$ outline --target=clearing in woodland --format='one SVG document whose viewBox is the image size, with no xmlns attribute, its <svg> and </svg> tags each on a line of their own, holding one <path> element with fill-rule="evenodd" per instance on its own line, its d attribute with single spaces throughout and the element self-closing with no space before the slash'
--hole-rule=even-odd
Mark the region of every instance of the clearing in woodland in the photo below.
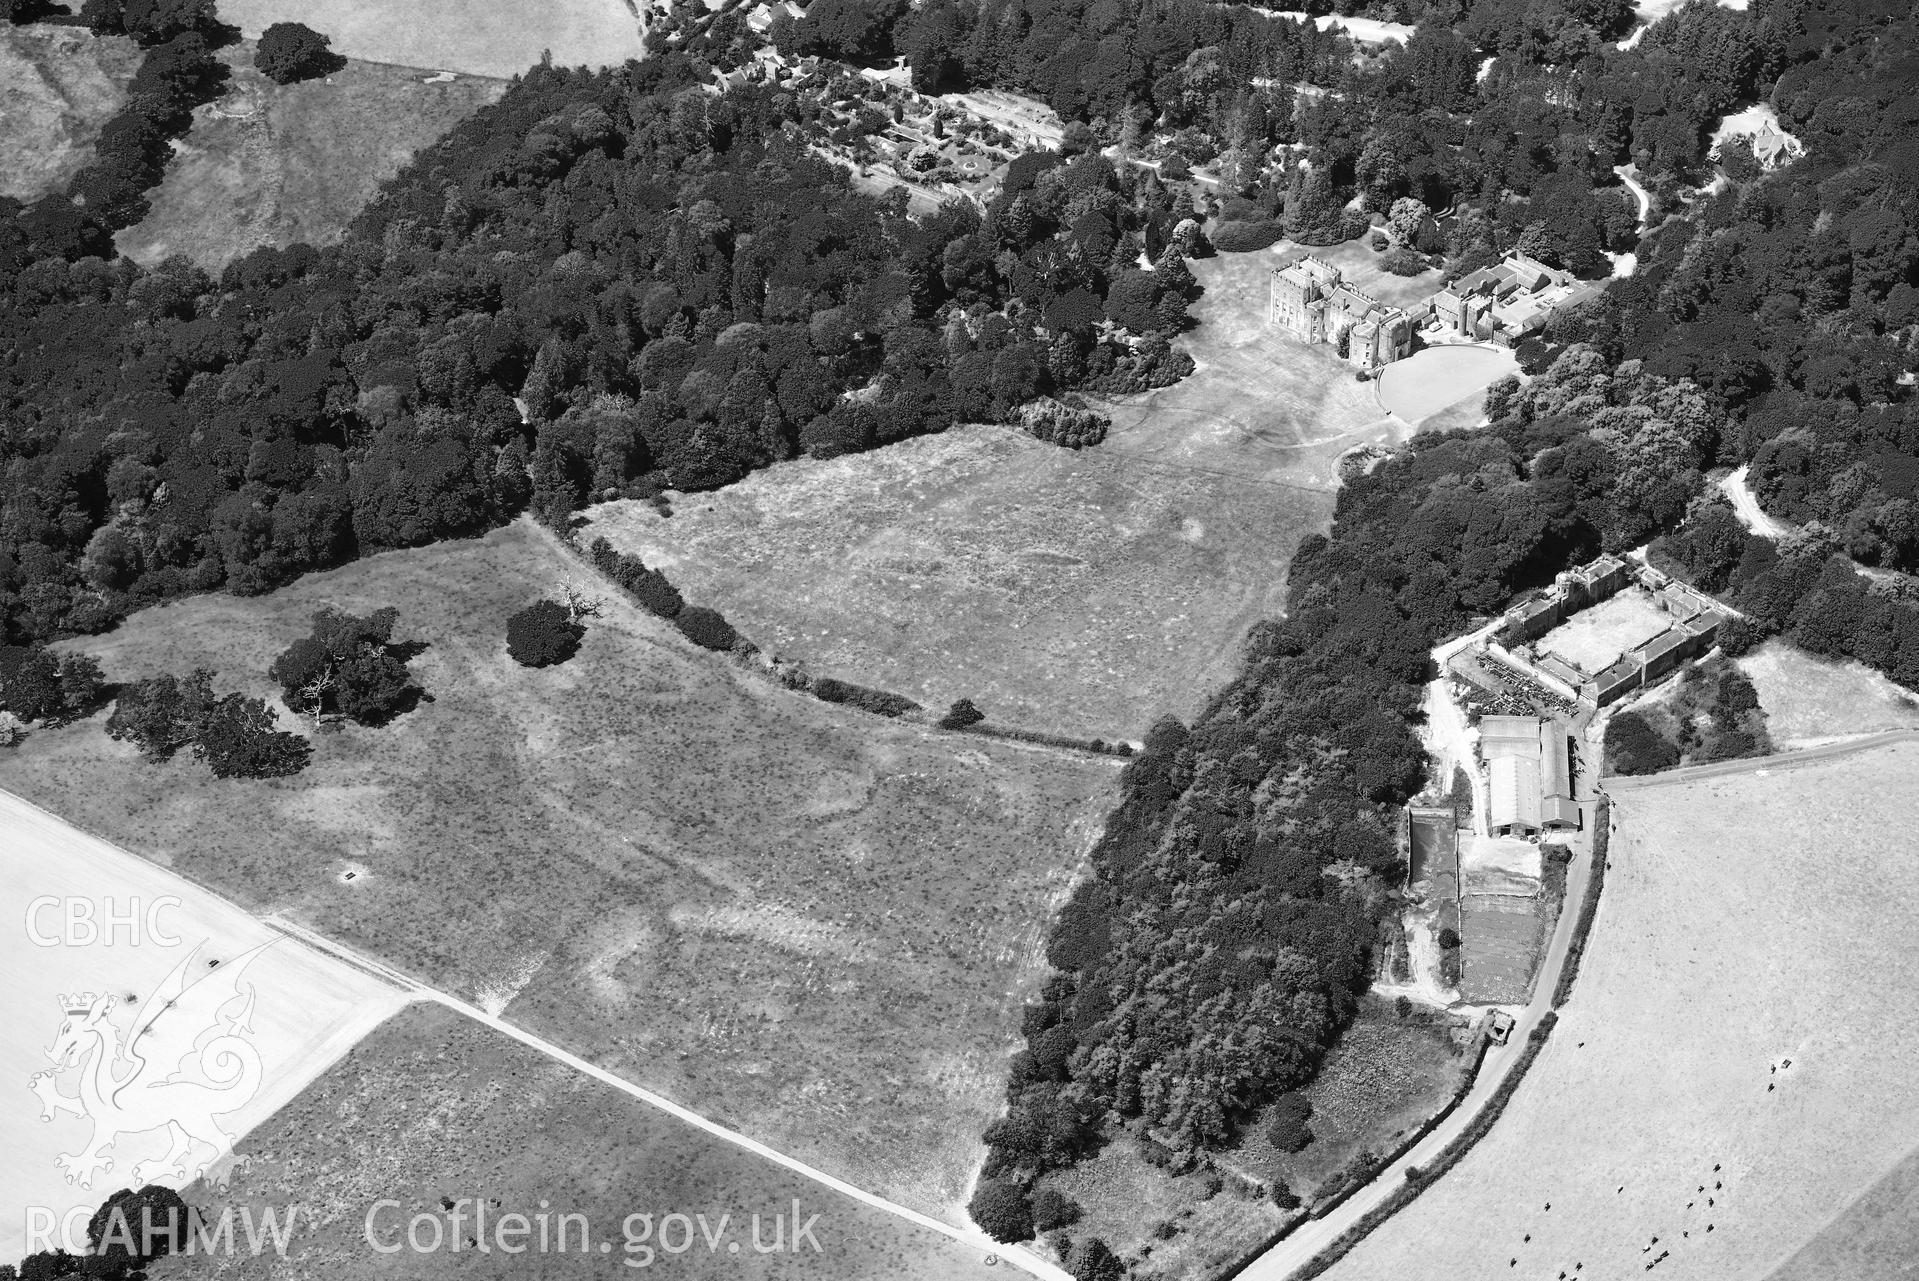
<svg viewBox="0 0 1919 1281">
<path fill-rule="evenodd" d="M 437 1004 L 417 1004 L 398 1013 L 241 1144 L 238 1166 L 225 1193 L 199 1184 L 185 1198 L 214 1224 L 231 1208 L 235 1224 L 298 1205 L 285 1256 L 246 1260 L 246 1276 L 299 1277 L 321 1273 L 354 1281 L 391 1277 L 630 1277 L 651 1266 L 692 1281 L 818 1278 L 823 1281 L 986 1281 L 997 1274 L 981 1251 L 863 1204 L 676 1119 Z M 405 1234 L 416 1214 L 430 1217 L 412 1239 Z M 485 1201 L 483 1224 L 476 1216 L 474 1200 Z"/>
<path fill-rule="evenodd" d="M 1254 622 L 1282 612 L 1287 565 L 1300 538 L 1329 524 L 1338 454 L 1356 445 L 1392 442 L 1395 428 L 1329 350 L 1286 341 L 1264 328 L 1265 268 L 1239 255 L 1192 264 L 1207 293 L 1196 308 L 1200 325 L 1182 340 L 1199 369 L 1174 387 L 1106 402 L 1115 429 L 1103 444 L 1071 452 L 1002 427 L 969 426 L 855 456 L 775 465 L 717 493 L 677 497 L 670 519 L 632 499 L 593 507 L 581 538 L 600 536 L 664 569 L 692 600 L 716 606 L 763 647 L 832 677 L 899 691 L 933 707 L 970 697 L 992 722 L 1090 737 L 1137 738 L 1163 713 L 1189 718 L 1240 669 L 1242 636 Z"/>
<path fill-rule="evenodd" d="M 1783 750 L 1844 737 L 1919 726 L 1919 698 L 1861 663 L 1818 658 L 1783 640 L 1773 640 L 1737 660 L 1737 665 L 1754 682 L 1773 742 Z"/>
<path fill-rule="evenodd" d="M 179 141 L 162 183 L 148 195 L 152 206 L 145 220 L 117 234 L 116 245 L 125 255 L 147 266 L 179 253 L 211 272 L 263 245 L 281 248 L 297 242 L 332 245 L 387 179 L 467 116 L 501 97 L 506 81 L 466 75 L 441 81 L 418 69 L 355 61 L 327 77 L 278 86 L 254 69 L 252 40 L 222 52 L 234 75 L 221 97 L 197 110 L 191 132 Z"/>
<path fill-rule="evenodd" d="M 265 670 L 323 606 L 400 609 L 399 635 L 427 646 L 411 666 L 431 699 L 387 727 L 316 735 L 313 763 L 299 776 L 266 782 L 216 780 L 189 758 L 152 766 L 104 734 L 101 718 L 32 736 L 0 762 L 0 784 L 258 910 L 275 910 L 532 1030 L 609 1070 L 861 1186 L 937 1215 L 960 1214 L 985 1126 L 999 1111 L 1022 999 L 1041 973 L 1044 930 L 1111 803 L 1118 762 L 942 734 L 793 695 L 688 642 L 653 616 L 610 598 L 573 660 L 545 670 L 521 668 L 504 651 L 506 616 L 588 572 L 547 534 L 524 520 L 480 538 L 373 556 L 260 597 L 202 596 L 134 615 L 115 633 L 72 643 L 99 656 L 111 680 L 212 666 L 216 685 L 278 698 Z"/>
<path fill-rule="evenodd" d="M 29 201 L 56 189 L 89 161 L 101 126 L 120 106 L 143 54 L 131 39 L 120 37 L 97 37 L 78 27 L 39 25 L 19 26 L 0 20 L 0 154 L 0 195 Z"/>
<path fill-rule="evenodd" d="M 275 22 L 300 22 L 329 37 L 334 52 L 355 59 L 505 78 L 521 74 L 549 53 L 554 66 L 608 67 L 645 55 L 637 9 L 622 0 L 545 0 L 539 4 L 505 5 L 479 0 L 420 0 L 406 5 L 387 0 L 221 0 L 219 15 L 254 40 Z"/>
<path fill-rule="evenodd" d="M 1919 868 L 1903 835 L 1919 824 L 1919 743 L 1898 743 L 1836 758 L 1676 782 L 1613 783 L 1611 866 L 1576 987 L 1549 1041 L 1489 1136 L 1407 1208 L 1391 1218 L 1327 1274 L 1336 1281 L 1433 1277 L 1641 1276 L 1654 1260 L 1655 1281 L 1723 1281 L 1767 1275 L 1901 1164 L 1919 1141 L 1918 1025 L 1887 1013 L 1907 1008 L 1919 974 Z"/>
</svg>

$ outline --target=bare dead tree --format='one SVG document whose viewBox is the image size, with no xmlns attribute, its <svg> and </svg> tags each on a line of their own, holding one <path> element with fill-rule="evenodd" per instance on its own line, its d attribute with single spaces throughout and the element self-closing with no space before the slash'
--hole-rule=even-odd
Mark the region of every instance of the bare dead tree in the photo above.
<svg viewBox="0 0 1919 1281">
<path fill-rule="evenodd" d="M 570 622 L 578 624 L 584 619 L 601 617 L 605 603 L 605 598 L 590 593 L 576 581 L 570 580 L 563 587 Z"/>
</svg>

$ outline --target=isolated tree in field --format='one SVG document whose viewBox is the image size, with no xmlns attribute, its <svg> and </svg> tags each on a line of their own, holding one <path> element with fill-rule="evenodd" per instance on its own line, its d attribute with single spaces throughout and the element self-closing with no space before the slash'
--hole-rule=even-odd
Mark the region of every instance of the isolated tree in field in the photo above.
<svg viewBox="0 0 1919 1281">
<path fill-rule="evenodd" d="M 383 724 L 415 704 L 421 694 L 407 667 L 404 648 L 391 639 L 399 611 L 387 606 L 363 617 L 328 608 L 315 613 L 312 634 L 295 642 L 275 660 L 268 674 L 281 685 L 286 705 L 295 712 L 316 717 L 337 713 L 364 725 Z"/>
<path fill-rule="evenodd" d="M 566 661 L 576 653 L 585 628 L 574 621 L 566 606 L 549 599 L 541 599 L 514 614 L 508 621 L 507 642 L 509 655 L 522 665 L 536 668 L 554 665 Z"/>
<path fill-rule="evenodd" d="M 254 61 L 256 68 L 277 84 L 284 84 L 328 74 L 344 67 L 346 59 L 331 51 L 328 37 L 300 23 L 280 22 L 268 26 L 261 36 Z"/>
<path fill-rule="evenodd" d="M 985 720 L 984 714 L 967 698 L 961 698 L 953 703 L 947 712 L 938 723 L 938 728 L 951 729 L 962 729 Z"/>
<path fill-rule="evenodd" d="M 1458 948 L 1461 943 L 1460 935 L 1451 927 L 1444 927 L 1438 932 L 1437 941 L 1442 950 L 1452 950 Z"/>
<path fill-rule="evenodd" d="M 273 714 L 264 700 L 234 693 L 217 700 L 200 724 L 194 744 L 195 755 L 208 764 L 217 778 L 245 777 L 256 778 L 281 777 L 295 773 L 306 766 L 312 747 L 302 736 L 278 730 Z"/>
<path fill-rule="evenodd" d="M 1101 1238 L 1089 1237 L 1076 1244 L 1067 1259 L 1067 1268 L 1074 1281 L 1123 1281 L 1125 1266 Z"/>
<path fill-rule="evenodd" d="M 1014 1180 L 1002 1178 L 982 1179 L 969 1205 L 969 1214 L 978 1225 L 996 1240 L 1003 1242 L 1015 1242 L 1031 1239 L 1034 1234 L 1033 1208 L 1020 1184 Z"/>
<path fill-rule="evenodd" d="M 1280 1095 L 1269 1110 L 1268 1137 L 1276 1149 L 1288 1153 L 1298 1152 L 1311 1143 L 1313 1136 L 1307 1125 L 1312 1113 L 1311 1103 L 1303 1094 L 1295 1091 Z"/>
</svg>

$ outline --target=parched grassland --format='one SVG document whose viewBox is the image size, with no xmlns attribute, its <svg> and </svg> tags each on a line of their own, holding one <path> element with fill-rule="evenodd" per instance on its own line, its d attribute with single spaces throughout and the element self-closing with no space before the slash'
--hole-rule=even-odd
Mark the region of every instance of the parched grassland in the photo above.
<svg viewBox="0 0 1919 1281">
<path fill-rule="evenodd" d="M 92 722 L 34 735 L 0 763 L 0 784 L 258 910 L 276 910 L 494 1010 L 631 1079 L 845 1178 L 933 1213 L 958 1213 L 986 1122 L 998 1112 L 1021 999 L 1039 972 L 1043 931 L 1111 802 L 1116 762 L 938 734 L 795 696 L 683 641 L 673 629 L 615 599 L 568 664 L 534 672 L 505 655 L 506 615 L 584 571 L 547 536 L 523 522 L 479 539 L 372 557 L 259 598 L 201 597 L 141 613 L 110 635 L 81 642 L 116 680 L 209 664 L 219 685 L 277 697 L 263 673 L 320 606 L 400 608 L 402 636 L 428 644 L 412 665 L 432 700 L 388 727 L 318 736 L 313 765 L 293 779 L 219 782 L 189 759 L 151 767 Z"/>
<path fill-rule="evenodd" d="M 1914 1258 L 1919 1258 L 1919 1150 L 1915 1150 L 1836 1217 L 1815 1237 L 1767 1276 L 1767 1281 L 1862 1281 L 1869 1278 L 1892 1278 L 1911 1270 Z"/>
<path fill-rule="evenodd" d="M 1240 1144 L 1224 1161 L 1232 1168 L 1261 1181 L 1283 1180 L 1306 1202 L 1334 1189 L 1340 1175 L 1363 1151 L 1381 1157 L 1452 1098 L 1469 1063 L 1452 1037 L 1449 1017 L 1421 1010 L 1408 1019 L 1398 1019 L 1390 1003 L 1371 999 L 1328 1056 L 1306 1093 L 1314 1108 L 1308 1124 L 1314 1140 L 1298 1153 L 1281 1153 L 1268 1141 L 1264 1117 L 1244 1129 Z"/>
<path fill-rule="evenodd" d="M 1819 659 L 1783 641 L 1773 640 L 1735 662 L 1754 682 L 1773 742 L 1783 749 L 1848 736 L 1919 726 L 1919 698 L 1859 662 Z"/>
<path fill-rule="evenodd" d="M 1919 1027 L 1903 1015 L 1919 977 L 1919 867 L 1904 836 L 1919 820 L 1919 746 L 1898 744 L 1831 760 L 1669 784 L 1614 786 L 1612 866 L 1577 986 L 1551 1038 L 1495 1127 L 1462 1162 L 1329 1272 L 1336 1281 L 1433 1277 L 1641 1276 L 1654 1260 L 1653 1281 L 1721 1281 L 1767 1275 L 1904 1162 L 1919 1139 L 1919 1084 L 1911 1070 Z"/>
<path fill-rule="evenodd" d="M 1330 521 L 1337 455 L 1353 445 L 1391 440 L 1394 427 L 1328 350 L 1285 341 L 1263 329 L 1265 273 L 1232 258 L 1193 265 L 1208 294 L 1197 307 L 1202 324 L 1186 339 L 1200 370 L 1177 386 L 1109 403 L 1116 429 L 1103 444 L 1074 453 L 1000 427 L 970 426 L 853 457 L 778 465 L 717 493 L 683 497 L 667 519 L 637 501 L 596 506 L 583 537 L 601 536 L 665 569 L 690 599 L 717 607 L 765 648 L 831 676 L 900 691 L 934 707 L 968 696 L 997 723 L 1110 739 L 1139 737 L 1163 713 L 1189 717 L 1239 669 L 1241 639 L 1255 620 L 1279 615 L 1292 548 Z"/>
<path fill-rule="evenodd" d="M 0 21 L 0 194 L 29 201 L 56 189 L 89 161 L 100 127 L 120 106 L 142 55 L 132 40 L 119 37 L 96 37 L 83 29 L 63 26 L 16 26 Z"/>
<path fill-rule="evenodd" d="M 254 39 L 275 22 L 300 22 L 330 37 L 333 51 L 354 59 L 504 78 L 522 74 L 549 52 L 555 66 L 610 67 L 644 55 L 637 8 L 621 0 L 545 0 L 537 4 L 501 5 L 478 0 L 419 0 L 405 5 L 390 0 L 223 0 L 220 16 Z"/>
<path fill-rule="evenodd" d="M 329 77 L 278 86 L 252 68 L 253 42 L 247 41 L 223 54 L 234 73 L 226 93 L 198 111 L 190 133 L 182 140 L 161 184 L 149 196 L 152 206 L 147 218 L 116 236 L 117 247 L 134 260 L 149 264 L 180 253 L 213 272 L 258 247 L 334 243 L 375 192 L 419 151 L 504 92 L 506 81 L 469 75 L 435 83 L 420 69 L 355 61 Z"/>
<path fill-rule="evenodd" d="M 237 1167 L 224 1193 L 204 1184 L 188 1189 L 187 1200 L 216 1223 L 225 1209 L 252 1214 L 300 1206 L 285 1257 L 198 1258 L 174 1275 L 289 1278 L 590 1277 L 649 1275 L 651 1267 L 680 1278 L 818 1278 L 822 1281 L 954 1281 L 995 1276 L 981 1252 L 847 1197 L 671 1117 L 440 1006 L 420 1004 L 401 1011 L 240 1145 Z M 418 1227 L 419 1252 L 407 1245 L 406 1226 L 424 1213 L 446 1234 L 436 1251 L 432 1224 Z M 479 1252 L 474 1200 L 485 1201 L 487 1254 Z M 526 1235 L 500 1235 L 499 1225 L 508 1214 L 523 1215 Z M 774 1244 L 776 1214 L 783 1251 L 755 1250 L 754 1215 L 762 1248 Z M 681 1224 L 662 1221 L 677 1213 L 692 1221 L 688 1249 Z M 462 1214 L 456 1252 L 448 1204 Z M 795 1247 L 795 1203 L 799 1226 L 818 1216 Z M 550 1231 L 541 1250 L 542 1214 Z"/>
</svg>

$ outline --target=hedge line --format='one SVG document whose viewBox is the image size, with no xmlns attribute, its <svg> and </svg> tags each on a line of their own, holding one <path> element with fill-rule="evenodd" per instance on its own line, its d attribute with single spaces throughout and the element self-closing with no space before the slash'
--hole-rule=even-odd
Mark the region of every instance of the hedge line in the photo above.
<svg viewBox="0 0 1919 1281">
<path fill-rule="evenodd" d="M 1129 757 L 1135 754 L 1131 744 L 1124 742 L 1109 743 L 1100 739 L 1088 739 L 981 723 L 954 728 L 952 732 L 983 736 L 1114 756 Z"/>
<path fill-rule="evenodd" d="M 1428 1186 L 1456 1165 L 1495 1124 L 1550 1036 L 1556 1021 L 1556 1012 L 1548 1011 L 1534 1029 L 1514 1068 L 1462 1134 L 1451 1143 L 1415 1178 L 1408 1178 L 1359 1221 L 1292 1275 L 1289 1281 L 1305 1281 L 1325 1273 L 1387 1219 L 1406 1207 Z"/>
<path fill-rule="evenodd" d="M 1596 805 L 1591 874 L 1587 891 L 1562 969 L 1553 994 L 1552 1007 L 1557 1011 L 1569 998 L 1589 936 L 1594 924 L 1605 877 L 1610 831 L 1610 799 L 1602 795 Z"/>
</svg>

